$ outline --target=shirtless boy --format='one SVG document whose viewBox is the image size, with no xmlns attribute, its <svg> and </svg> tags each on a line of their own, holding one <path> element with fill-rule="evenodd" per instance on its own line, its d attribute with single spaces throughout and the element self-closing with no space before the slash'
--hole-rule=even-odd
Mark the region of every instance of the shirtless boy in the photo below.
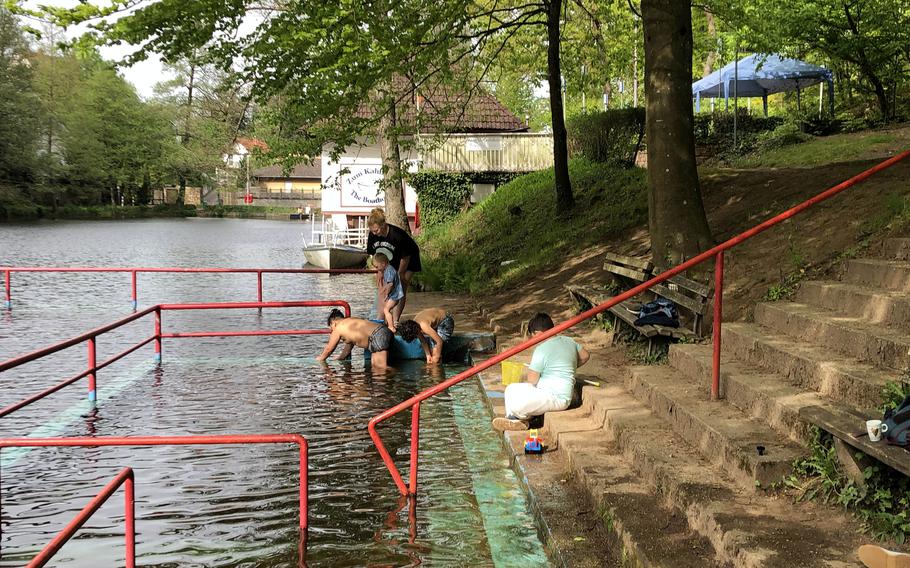
<svg viewBox="0 0 910 568">
<path fill-rule="evenodd" d="M 340 342 L 344 342 L 345 346 L 336 358 L 340 360 L 348 357 L 355 346 L 371 351 L 371 364 L 373 368 L 387 368 L 387 356 L 393 337 L 392 332 L 384 325 L 358 318 L 347 317 L 338 309 L 333 309 L 328 318 L 327 323 L 332 331 L 327 344 L 317 360 L 324 361 L 330 356 Z"/>
<path fill-rule="evenodd" d="M 418 312 L 411 321 L 400 322 L 398 329 L 401 336 L 405 341 L 409 342 L 416 338 L 420 340 L 428 364 L 436 364 L 441 363 L 443 343 L 451 338 L 455 325 L 453 317 L 444 310 L 439 308 L 430 308 Z"/>
</svg>

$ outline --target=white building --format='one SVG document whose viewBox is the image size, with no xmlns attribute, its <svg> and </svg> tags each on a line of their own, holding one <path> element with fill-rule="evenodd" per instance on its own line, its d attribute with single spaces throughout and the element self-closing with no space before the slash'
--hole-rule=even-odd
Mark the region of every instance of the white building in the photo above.
<svg viewBox="0 0 910 568">
<path fill-rule="evenodd" d="M 349 148 L 334 162 L 325 151 L 321 157 L 323 191 L 322 196 L 322 210 L 335 228 L 343 229 L 362 226 L 363 220 L 374 207 L 384 207 L 385 201 L 384 193 L 378 189 L 382 176 L 382 162 L 378 142 L 364 138 L 358 145 Z M 474 142 L 489 137 L 498 139 L 503 133 L 525 132 L 528 128 L 495 98 L 485 93 L 475 95 L 464 111 L 447 115 L 441 120 L 425 119 L 424 123 L 442 123 L 437 127 L 448 133 L 468 134 Z M 451 107 L 456 98 L 442 94 L 427 98 L 417 95 L 411 104 L 398 112 L 402 123 L 418 124 L 418 116 L 424 117 L 430 109 Z M 406 185 L 405 196 L 405 208 L 412 226 L 417 212 L 417 197 L 413 189 Z M 410 154 L 401 156 L 409 165 L 409 171 L 414 171 L 422 165 L 423 157 L 419 151 L 413 150 Z M 363 106 L 358 112 L 359 118 L 369 118 L 371 110 Z M 462 168 L 451 171 L 470 171 Z"/>
</svg>

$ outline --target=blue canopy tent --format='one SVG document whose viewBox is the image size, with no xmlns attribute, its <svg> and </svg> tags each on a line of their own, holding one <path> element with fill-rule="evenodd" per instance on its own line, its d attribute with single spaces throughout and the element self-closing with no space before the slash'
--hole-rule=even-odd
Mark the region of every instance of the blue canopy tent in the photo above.
<svg viewBox="0 0 910 568">
<path fill-rule="evenodd" d="M 799 102 L 800 91 L 808 87 L 823 82 L 827 83 L 829 104 L 832 115 L 834 110 L 833 74 L 825 68 L 794 59 L 786 58 L 778 54 L 754 54 L 731 63 L 692 84 L 692 91 L 696 106 L 696 110 L 700 110 L 701 98 L 723 98 L 728 109 L 730 97 L 762 97 L 764 112 L 767 117 L 767 95 L 781 92 L 796 90 Z"/>
</svg>

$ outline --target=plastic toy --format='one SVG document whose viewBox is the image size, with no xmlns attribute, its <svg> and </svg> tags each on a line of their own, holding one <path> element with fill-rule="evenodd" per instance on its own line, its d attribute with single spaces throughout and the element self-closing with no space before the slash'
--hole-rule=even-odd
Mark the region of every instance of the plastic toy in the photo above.
<svg viewBox="0 0 910 568">
<path fill-rule="evenodd" d="M 542 440 L 538 434 L 538 429 L 530 429 L 525 442 L 524 450 L 525 454 L 543 454 L 543 447 Z"/>
</svg>

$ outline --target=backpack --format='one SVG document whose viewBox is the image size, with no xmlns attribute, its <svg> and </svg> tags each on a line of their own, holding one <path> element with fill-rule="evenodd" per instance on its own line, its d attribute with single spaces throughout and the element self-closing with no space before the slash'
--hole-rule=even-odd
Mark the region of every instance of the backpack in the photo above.
<svg viewBox="0 0 910 568">
<path fill-rule="evenodd" d="M 910 448 L 910 396 L 908 396 L 895 408 L 886 410 L 882 421 L 882 432 L 886 442 L 890 444 Z"/>
<path fill-rule="evenodd" d="M 678 317 L 678 311 L 674 302 L 664 298 L 658 298 L 643 305 L 639 308 L 638 319 L 633 323 L 637 326 L 646 325 L 661 325 L 669 327 L 679 327 Z"/>
</svg>

